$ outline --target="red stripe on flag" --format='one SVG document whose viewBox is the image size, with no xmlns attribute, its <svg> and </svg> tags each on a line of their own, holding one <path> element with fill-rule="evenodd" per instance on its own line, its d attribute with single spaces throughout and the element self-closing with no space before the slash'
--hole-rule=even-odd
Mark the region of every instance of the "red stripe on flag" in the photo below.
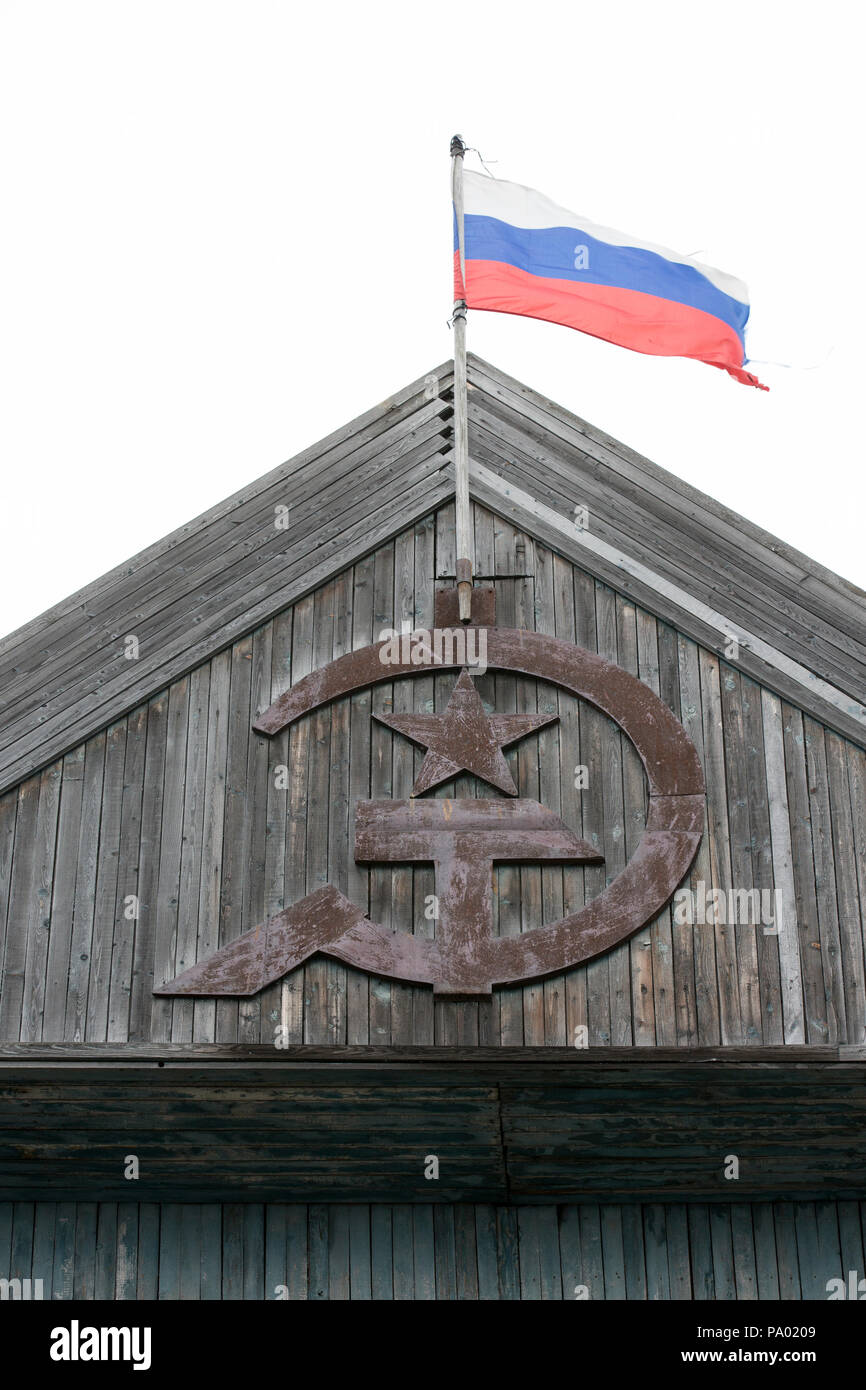
<svg viewBox="0 0 866 1390">
<path fill-rule="evenodd" d="M 465 263 L 467 307 L 537 318 L 562 325 L 644 354 L 693 358 L 728 371 L 737 381 L 765 389 L 755 376 L 743 369 L 743 347 L 735 331 L 715 315 L 659 297 L 621 288 L 537 276 L 500 262 L 469 260 Z M 459 261 L 455 254 L 455 290 L 459 279 Z"/>
</svg>

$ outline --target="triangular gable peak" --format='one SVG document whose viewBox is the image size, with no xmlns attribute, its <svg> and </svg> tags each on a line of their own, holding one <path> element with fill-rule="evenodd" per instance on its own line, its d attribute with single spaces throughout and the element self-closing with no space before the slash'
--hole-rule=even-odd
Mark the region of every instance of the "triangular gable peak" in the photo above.
<svg viewBox="0 0 866 1390">
<path fill-rule="evenodd" d="M 447 501 L 454 489 L 451 456 L 452 366 L 448 362 L 0 641 L 0 791 L 8 789 L 70 750 Z M 469 360 L 470 484 L 471 496 L 522 529 L 861 746 L 866 746 L 866 622 L 866 594 L 567 411 L 472 355 Z M 130 660 L 128 638 L 135 638 L 137 655 Z"/>
</svg>

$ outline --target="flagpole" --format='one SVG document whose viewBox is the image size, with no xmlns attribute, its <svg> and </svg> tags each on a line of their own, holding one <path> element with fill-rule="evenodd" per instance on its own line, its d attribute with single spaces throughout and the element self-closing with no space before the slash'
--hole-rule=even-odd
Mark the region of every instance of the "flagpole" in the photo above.
<svg viewBox="0 0 866 1390">
<path fill-rule="evenodd" d="M 467 309 L 465 299 L 455 299 L 453 312 L 455 376 L 454 381 L 454 439 L 456 546 L 456 571 L 459 617 L 462 622 L 468 622 L 471 616 L 471 603 L 473 579 L 471 521 L 468 474 L 467 362 L 466 357 L 466 331 Z M 463 195 L 463 163 L 465 147 L 461 137 L 456 134 L 452 139 L 450 149 L 452 160 L 452 193 L 457 225 L 458 245 L 461 280 L 465 286 L 464 214 Z"/>
</svg>

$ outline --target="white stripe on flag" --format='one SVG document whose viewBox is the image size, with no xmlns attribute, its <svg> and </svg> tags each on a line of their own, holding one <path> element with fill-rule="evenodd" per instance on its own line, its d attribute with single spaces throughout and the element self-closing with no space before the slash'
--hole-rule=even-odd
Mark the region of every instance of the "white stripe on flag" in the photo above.
<svg viewBox="0 0 866 1390">
<path fill-rule="evenodd" d="M 466 215 L 488 216 L 522 229 L 542 229 L 556 227 L 568 227 L 616 247 L 632 247 L 653 252 L 674 263 L 690 266 L 700 272 L 719 290 L 744 304 L 749 304 L 747 285 L 735 277 L 666 248 L 627 234 L 596 224 L 587 218 L 561 208 L 539 192 L 521 185 L 493 178 L 474 171 L 464 171 L 464 210 Z"/>
</svg>

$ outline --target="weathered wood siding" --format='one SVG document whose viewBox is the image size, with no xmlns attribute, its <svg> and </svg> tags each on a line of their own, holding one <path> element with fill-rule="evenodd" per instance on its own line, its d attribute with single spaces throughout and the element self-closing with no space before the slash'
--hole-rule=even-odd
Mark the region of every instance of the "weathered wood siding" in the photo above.
<svg viewBox="0 0 866 1390">
<path fill-rule="evenodd" d="M 12 1279 L 42 1279 L 45 1299 L 316 1300 L 573 1300 L 582 1285 L 590 1300 L 825 1300 L 828 1281 L 863 1273 L 866 1202 L 597 1205 L 524 1207 L 483 1205 L 348 1205 L 95 1203 L 0 1203 L 0 1270 L 8 1268 Z"/>
<path fill-rule="evenodd" d="M 154 999 L 151 988 L 328 880 L 369 909 L 375 920 L 431 933 L 423 902 L 433 890 L 432 868 L 360 868 L 351 853 L 352 806 L 358 797 L 407 797 L 423 753 L 370 718 L 371 711 L 444 708 L 455 677 L 445 674 L 383 684 L 313 714 L 271 742 L 251 732 L 251 720 L 294 680 L 405 619 L 430 627 L 437 577 L 454 573 L 451 509 L 444 507 L 209 660 L 0 799 L 0 930 L 3 934 L 0 1041 L 268 1042 L 279 1024 L 296 1043 L 566 1045 L 584 1023 L 592 1045 L 859 1043 L 866 1039 L 863 909 L 866 902 L 866 753 L 478 505 L 474 510 L 478 572 L 497 573 L 498 622 L 555 634 L 603 654 L 646 681 L 681 718 L 701 754 L 708 785 L 708 828 L 691 877 L 712 887 L 778 889 L 789 915 L 780 937 L 757 926 L 675 926 L 670 911 L 607 956 L 544 983 L 496 991 L 491 1001 L 433 1003 L 432 991 L 376 979 L 321 959 L 250 1000 Z M 498 931 L 513 934 L 573 910 L 620 870 L 639 841 L 645 813 L 645 780 L 635 751 L 605 717 L 544 683 L 492 673 L 477 680 L 483 699 L 498 711 L 558 709 L 561 721 L 517 746 L 508 758 L 522 795 L 539 798 L 604 851 L 604 867 L 502 868 L 497 871 Z M 582 762 L 591 768 L 588 790 L 574 790 L 574 768 Z M 278 789 L 274 773 L 280 763 L 289 767 L 289 788 Z M 472 793 L 468 776 L 440 794 Z M 138 920 L 124 914 L 138 898 Z"/>
</svg>

